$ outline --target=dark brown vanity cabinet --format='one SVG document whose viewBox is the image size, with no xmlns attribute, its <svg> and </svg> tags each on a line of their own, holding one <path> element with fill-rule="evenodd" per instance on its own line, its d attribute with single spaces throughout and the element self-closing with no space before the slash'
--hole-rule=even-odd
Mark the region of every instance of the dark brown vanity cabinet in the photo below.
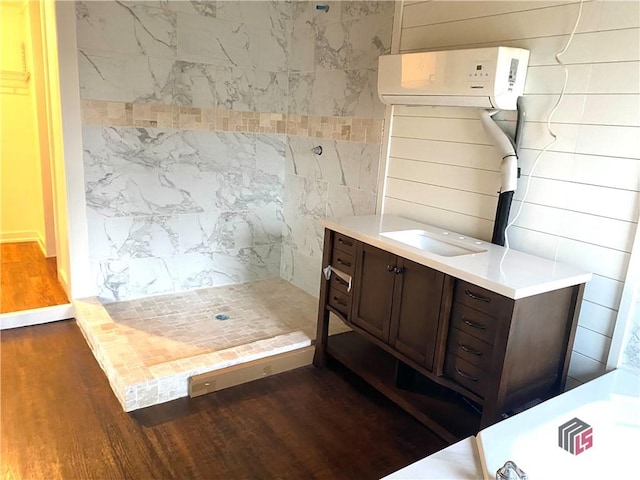
<svg viewBox="0 0 640 480">
<path fill-rule="evenodd" d="M 351 314 L 351 319 L 353 323 L 429 370 L 433 368 L 438 326 L 442 300 L 445 275 L 437 271 L 359 241 L 356 253 L 356 269 L 354 281 L 354 301 Z"/>
<path fill-rule="evenodd" d="M 357 249 L 357 269 L 354 281 L 354 303 L 351 317 L 353 323 L 372 335 L 384 342 L 388 342 L 391 318 L 395 277 L 394 270 L 396 266 L 396 256 L 390 253 L 360 242 Z"/>
<path fill-rule="evenodd" d="M 517 299 L 512 299 L 333 231 L 326 229 L 323 267 L 331 266 L 352 276 L 352 287 L 335 275 L 321 282 L 317 337 L 314 365 L 323 366 L 327 355 L 341 362 L 449 442 L 472 435 L 525 405 L 544 400 L 563 392 L 585 284 L 575 285 Z M 329 311 L 335 313 L 355 331 L 328 338 Z"/>
<path fill-rule="evenodd" d="M 329 265 L 350 276 L 353 277 L 355 270 L 356 241 L 349 237 L 336 233 L 333 237 L 331 252 L 329 258 L 324 259 L 323 269 Z M 352 298 L 350 285 L 348 281 L 337 275 L 331 275 L 329 282 L 328 304 L 334 311 L 342 316 L 345 321 L 350 322 L 351 300 Z"/>
</svg>

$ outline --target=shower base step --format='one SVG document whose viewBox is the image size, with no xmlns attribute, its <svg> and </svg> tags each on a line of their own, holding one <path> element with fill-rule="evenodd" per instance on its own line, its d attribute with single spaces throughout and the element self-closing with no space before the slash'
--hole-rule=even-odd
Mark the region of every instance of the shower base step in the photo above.
<svg viewBox="0 0 640 480">
<path fill-rule="evenodd" d="M 270 376 L 305 366 L 311 365 L 315 349 L 312 345 L 291 351 L 212 371 L 193 376 L 188 379 L 188 393 L 190 397 L 196 397 Z"/>
</svg>

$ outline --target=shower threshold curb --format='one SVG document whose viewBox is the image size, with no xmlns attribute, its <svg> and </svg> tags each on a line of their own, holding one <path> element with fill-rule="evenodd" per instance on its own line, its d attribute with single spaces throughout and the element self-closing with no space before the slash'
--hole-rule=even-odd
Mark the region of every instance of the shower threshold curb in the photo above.
<svg viewBox="0 0 640 480">
<path fill-rule="evenodd" d="M 295 331 L 225 349 L 151 365 L 146 365 L 124 336 L 115 334 L 119 327 L 97 297 L 73 300 L 76 322 L 100 366 L 105 373 L 115 395 L 125 411 L 128 412 L 188 396 L 189 392 L 189 378 L 204 374 L 224 374 L 223 370 L 250 362 L 254 362 L 278 355 L 310 348 L 314 340 L 301 331 Z M 253 378 L 248 372 L 243 375 L 250 381 L 263 375 Z M 309 354 L 301 353 L 306 358 L 311 358 Z"/>
</svg>

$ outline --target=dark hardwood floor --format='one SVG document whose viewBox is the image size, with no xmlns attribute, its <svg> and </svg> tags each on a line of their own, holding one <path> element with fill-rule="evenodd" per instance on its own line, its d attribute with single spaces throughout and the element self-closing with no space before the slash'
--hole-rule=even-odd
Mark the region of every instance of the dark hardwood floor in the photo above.
<svg viewBox="0 0 640 480">
<path fill-rule="evenodd" d="M 64 291 L 57 279 L 56 258 L 45 258 L 40 248 L 36 242 L 21 242 L 0 244 L 0 313 L 13 312 L 49 306 L 67 304 L 68 300 Z"/>
<path fill-rule="evenodd" d="M 442 440 L 370 388 L 340 368 L 303 368 L 198 398 L 182 399 L 129 414 L 123 412 L 74 321 L 3 331 L 0 346 L 1 373 L 0 414 L 0 476 L 10 479 L 144 479 L 148 478 L 301 479 L 369 479 L 379 478 L 445 446 Z"/>
</svg>

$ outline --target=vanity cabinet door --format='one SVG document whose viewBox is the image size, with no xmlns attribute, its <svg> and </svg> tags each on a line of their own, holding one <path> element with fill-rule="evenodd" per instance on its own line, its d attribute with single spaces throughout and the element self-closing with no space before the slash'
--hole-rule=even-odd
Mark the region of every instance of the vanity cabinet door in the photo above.
<svg viewBox="0 0 640 480">
<path fill-rule="evenodd" d="M 433 366 L 437 337 L 438 324 L 441 306 L 444 281 L 444 274 L 433 269 L 402 258 L 398 257 L 398 269 L 395 276 L 393 308 L 390 332 L 390 345 L 400 352 L 431 371 Z"/>
<path fill-rule="evenodd" d="M 353 300 L 352 322 L 367 332 L 383 341 L 388 343 L 395 275 L 394 270 L 396 266 L 396 256 L 390 253 L 358 241 L 356 257 L 356 271 Z"/>
</svg>

